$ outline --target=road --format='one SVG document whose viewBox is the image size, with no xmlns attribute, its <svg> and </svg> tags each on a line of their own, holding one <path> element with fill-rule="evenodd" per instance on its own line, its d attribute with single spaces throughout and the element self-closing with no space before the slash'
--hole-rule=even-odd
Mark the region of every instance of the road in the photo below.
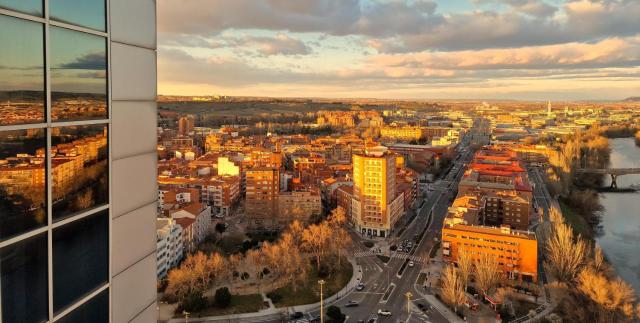
<svg viewBox="0 0 640 323">
<path fill-rule="evenodd" d="M 430 252 L 436 243 L 436 239 L 440 239 L 442 226 L 449 206 L 457 191 L 457 185 L 462 177 L 465 167 L 473 157 L 473 151 L 470 147 L 488 144 L 488 137 L 480 133 L 485 133 L 488 126 L 487 121 L 477 120 L 473 131 L 462 139 L 458 151 L 458 155 L 446 175 L 432 186 L 422 207 L 414 220 L 410 222 L 400 236 L 392 238 L 393 241 L 412 240 L 422 232 L 426 226 L 426 231 L 420 242 L 415 246 L 410 254 L 392 252 L 391 260 L 385 264 L 369 250 L 363 248 L 354 253 L 363 271 L 363 282 L 366 288 L 362 291 L 354 291 L 333 305 L 339 306 L 344 314 L 348 316 L 348 322 L 367 321 L 372 318 L 376 317 L 378 322 L 426 322 L 447 322 L 444 316 L 434 309 L 422 313 L 415 304 L 431 305 L 420 294 L 433 294 L 433 290 L 416 284 L 419 275 L 428 262 Z M 392 315 L 388 317 L 376 314 L 380 308 L 392 311 Z M 413 295 L 411 299 L 412 303 L 410 313 L 407 312 L 407 291 Z M 406 266 L 401 275 L 397 274 L 403 265 L 410 260 L 416 265 L 412 267 Z M 356 301 L 359 305 L 355 307 L 344 307 L 350 301 Z M 385 301 L 384 294 L 393 285 L 393 290 Z M 312 311 L 311 316 L 318 316 L 320 311 Z"/>
<path fill-rule="evenodd" d="M 347 317 L 347 322 L 367 321 L 375 317 L 378 322 L 449 322 L 445 317 L 433 308 L 424 313 L 417 308 L 416 304 L 431 305 L 420 294 L 433 294 L 434 290 L 416 284 L 420 274 L 428 263 L 430 252 L 440 238 L 442 226 L 449 206 L 456 194 L 458 184 L 463 175 L 465 167 L 473 158 L 473 147 L 489 144 L 488 129 L 489 125 L 486 120 L 477 119 L 471 132 L 464 136 L 456 151 L 457 155 L 450 168 L 442 178 L 432 184 L 422 207 L 413 221 L 409 222 L 400 235 L 391 237 L 390 243 L 398 243 L 406 239 L 412 241 L 424 231 L 425 233 L 419 243 L 415 244 L 411 254 L 392 252 L 390 261 L 386 264 L 379 259 L 376 254 L 359 243 L 357 249 L 353 251 L 363 275 L 364 290 L 350 292 L 332 305 L 337 305 Z M 272 315 L 250 320 L 254 322 L 274 323 L 282 321 L 282 315 Z M 399 271 L 405 262 L 414 261 L 415 267 L 406 267 L 400 276 Z M 387 309 L 392 312 L 392 316 L 382 316 L 377 314 L 379 309 Z M 407 291 L 412 294 L 410 312 L 407 312 Z M 319 309 L 304 314 L 308 317 L 319 317 Z M 344 306 L 351 301 L 358 302 L 358 306 L 352 307 Z M 393 286 L 392 292 L 385 298 L 385 292 Z M 362 238 L 354 232 L 353 237 L 357 241 Z"/>
</svg>

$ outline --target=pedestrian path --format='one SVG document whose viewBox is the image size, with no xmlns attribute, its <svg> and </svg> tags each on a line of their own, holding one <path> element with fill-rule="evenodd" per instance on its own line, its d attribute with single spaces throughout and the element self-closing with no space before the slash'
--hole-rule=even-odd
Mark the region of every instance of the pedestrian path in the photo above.
<svg viewBox="0 0 640 323">
<path fill-rule="evenodd" d="M 419 256 L 411 255 L 404 253 L 393 253 L 390 257 L 390 258 L 395 259 L 399 259 L 403 260 L 408 259 L 415 262 L 421 263 L 426 261 L 427 259 L 424 258 Z M 374 257 L 378 255 L 380 255 L 370 250 L 368 251 L 359 251 L 354 253 L 354 257 L 359 258 L 370 257 Z"/>
</svg>

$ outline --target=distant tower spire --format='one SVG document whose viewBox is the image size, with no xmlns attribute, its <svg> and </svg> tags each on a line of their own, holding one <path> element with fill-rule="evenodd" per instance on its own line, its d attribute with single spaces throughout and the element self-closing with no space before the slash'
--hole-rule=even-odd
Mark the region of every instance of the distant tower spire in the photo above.
<svg viewBox="0 0 640 323">
<path fill-rule="evenodd" d="M 547 111 L 547 115 L 550 119 L 551 115 L 551 103 L 552 102 L 548 101 Z"/>
</svg>

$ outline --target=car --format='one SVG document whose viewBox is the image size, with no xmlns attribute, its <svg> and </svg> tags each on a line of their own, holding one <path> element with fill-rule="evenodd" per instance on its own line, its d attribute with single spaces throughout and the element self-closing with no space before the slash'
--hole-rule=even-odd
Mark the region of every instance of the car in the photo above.
<svg viewBox="0 0 640 323">
<path fill-rule="evenodd" d="M 376 318 L 372 318 L 368 320 L 367 323 L 374 323 L 378 320 Z"/>
<path fill-rule="evenodd" d="M 409 261 L 408 266 L 410 267 L 414 267 L 414 262 L 413 261 Z"/>
<path fill-rule="evenodd" d="M 364 290 L 365 286 L 364 284 L 360 282 L 360 283 L 357 284 L 356 289 L 357 291 L 361 291 Z"/>
<path fill-rule="evenodd" d="M 304 314 L 301 312 L 294 312 L 290 314 L 290 318 L 294 320 L 300 319 L 303 318 Z"/>
<path fill-rule="evenodd" d="M 391 311 L 384 309 L 379 309 L 378 312 L 379 315 L 387 316 L 391 316 L 392 315 Z"/>
<path fill-rule="evenodd" d="M 347 307 L 355 307 L 359 305 L 360 304 L 356 301 L 350 301 L 344 306 Z"/>
<path fill-rule="evenodd" d="M 403 252 L 404 251 L 403 247 L 398 247 L 397 252 Z"/>
<path fill-rule="evenodd" d="M 366 321 L 362 320 L 358 320 L 357 323 L 363 323 Z"/>
</svg>

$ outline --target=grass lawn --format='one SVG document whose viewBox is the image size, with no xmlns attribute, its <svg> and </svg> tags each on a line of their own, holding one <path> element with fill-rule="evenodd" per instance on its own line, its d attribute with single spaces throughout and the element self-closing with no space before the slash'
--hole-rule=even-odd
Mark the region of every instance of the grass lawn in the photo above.
<svg viewBox="0 0 640 323">
<path fill-rule="evenodd" d="M 210 307 L 199 312 L 195 315 L 200 317 L 207 316 L 213 316 L 233 314 L 256 312 L 263 308 L 263 301 L 261 295 L 257 294 L 251 294 L 247 295 L 232 295 L 230 307 L 224 308 Z"/>
<path fill-rule="evenodd" d="M 576 212 L 563 202 L 560 202 L 561 210 L 566 222 L 572 227 L 575 234 L 579 234 L 586 238 L 591 238 L 592 234 L 590 226 L 585 220 L 585 219 L 578 214 Z"/>
<path fill-rule="evenodd" d="M 310 304 L 319 302 L 320 298 L 320 291 L 318 283 L 319 278 L 315 265 L 309 272 L 308 276 L 304 283 L 298 283 L 295 292 L 293 288 L 293 284 L 289 284 L 281 288 L 279 288 L 267 294 L 271 299 L 276 307 L 283 307 Z M 345 258 L 341 264 L 341 268 L 336 272 L 325 278 L 325 284 L 323 290 L 324 297 L 326 298 L 340 291 L 349 281 L 354 273 L 351 265 Z"/>
</svg>

